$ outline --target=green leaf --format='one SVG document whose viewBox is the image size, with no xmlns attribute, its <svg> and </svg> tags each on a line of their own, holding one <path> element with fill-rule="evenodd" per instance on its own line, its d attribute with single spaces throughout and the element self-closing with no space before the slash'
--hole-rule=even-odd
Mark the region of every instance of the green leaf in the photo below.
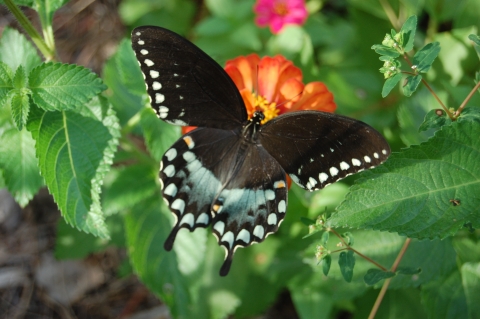
<svg viewBox="0 0 480 319">
<path fill-rule="evenodd" d="M 115 171 L 116 175 L 113 181 L 106 186 L 103 198 L 104 209 L 106 214 L 108 215 L 127 210 L 132 208 L 142 201 L 155 195 L 161 196 L 159 185 L 157 185 L 159 167 L 147 165 L 143 164 L 135 164 L 120 168 Z"/>
<path fill-rule="evenodd" d="M 421 294 L 422 303 L 430 318 L 441 319 L 468 318 L 468 314 L 467 303 L 464 291 L 461 282 L 462 279 L 458 271 L 455 271 L 447 276 L 443 277 L 436 281 L 423 286 Z"/>
<path fill-rule="evenodd" d="M 38 171 L 38 162 L 35 156 L 35 143 L 30 133 L 24 129 L 20 131 L 14 127 L 3 132 L 0 137 L 0 168 L 3 172 L 3 176 L 8 189 L 18 203 L 24 208 L 38 191 L 43 184 L 43 180 Z"/>
<path fill-rule="evenodd" d="M 325 231 L 322 235 L 321 241 L 323 245 L 326 245 L 328 243 L 329 237 L 329 232 L 327 231 Z"/>
<path fill-rule="evenodd" d="M 365 179 L 357 180 L 357 184 L 352 187 L 344 202 L 337 209 L 338 213 L 331 216 L 326 226 L 335 227 L 344 226 L 397 232 L 408 237 L 425 238 L 443 237 L 451 236 L 466 223 L 472 223 L 475 228 L 480 227 L 480 199 L 475 195 L 480 193 L 480 162 L 475 159 L 480 157 L 480 126 L 472 122 L 463 122 L 445 126 L 428 141 L 420 145 L 409 148 L 393 154 L 388 161 L 376 169 L 362 173 Z M 462 204 L 453 205 L 450 199 L 458 199 Z"/>
<path fill-rule="evenodd" d="M 32 96 L 33 100 L 37 106 L 47 111 L 62 110 L 71 110 L 80 107 L 106 88 L 101 79 L 89 70 L 81 66 L 57 63 L 45 63 L 33 69 L 29 75 L 29 86 L 32 91 Z"/>
<path fill-rule="evenodd" d="M 0 108 L 1 106 L 2 108 L 9 98 L 8 94 L 13 88 L 13 78 L 14 76 L 12 71 L 8 65 L 0 61 Z"/>
<path fill-rule="evenodd" d="M 393 48 L 388 47 L 383 45 L 377 44 L 371 47 L 376 53 L 383 56 L 387 56 L 391 58 L 396 58 L 400 56 L 400 53 L 396 50 Z"/>
<path fill-rule="evenodd" d="M 144 135 L 146 144 L 149 151 L 153 158 L 159 162 L 162 158 L 164 154 L 180 136 L 180 128 L 176 126 L 167 123 L 159 119 L 152 108 L 148 107 L 143 109 L 141 113 L 140 125 L 141 125 Z"/>
<path fill-rule="evenodd" d="M 390 271 L 383 271 L 379 269 L 369 269 L 364 277 L 364 281 L 367 285 L 371 286 L 384 279 L 391 278 L 395 276 L 395 273 L 394 273 Z"/>
<path fill-rule="evenodd" d="M 351 282 L 353 275 L 353 271 L 355 263 L 354 251 L 350 250 L 346 252 L 342 251 L 339 256 L 339 261 L 338 261 L 343 278 L 348 282 Z"/>
<path fill-rule="evenodd" d="M 403 94 L 408 97 L 412 95 L 416 90 L 418 86 L 422 79 L 422 76 L 420 75 L 417 75 L 413 76 L 408 76 L 405 81 L 406 81 L 406 83 L 403 87 Z"/>
<path fill-rule="evenodd" d="M 120 81 L 126 85 L 131 93 L 141 96 L 143 94 L 145 94 L 145 83 L 143 79 L 142 73 L 139 66 L 131 45 L 131 41 L 129 39 L 125 39 L 120 42 L 117 52 L 114 57 L 114 59 L 118 72 L 120 76 Z"/>
<path fill-rule="evenodd" d="M 346 232 L 341 234 L 341 237 L 345 239 L 346 243 L 350 246 L 353 246 L 354 244 L 354 238 L 352 233 L 350 232 Z"/>
<path fill-rule="evenodd" d="M 315 225 L 315 221 L 305 217 L 301 217 L 300 221 L 306 226 Z"/>
<path fill-rule="evenodd" d="M 13 29 L 6 27 L 0 40 L 0 60 L 9 66 L 12 71 L 15 71 L 21 64 L 24 68 L 28 74 L 32 69 L 40 64 L 41 60 L 36 50 L 29 40 L 28 41 L 24 35 Z"/>
<path fill-rule="evenodd" d="M 404 52 L 408 52 L 412 50 L 414 45 L 414 41 L 417 23 L 417 17 L 414 15 L 408 18 L 405 22 L 401 28 L 400 32 L 404 33 L 403 37 L 404 41 L 403 46 Z"/>
<path fill-rule="evenodd" d="M 174 251 L 168 252 L 164 250 L 163 243 L 167 237 L 171 230 L 172 222 L 172 217 L 170 212 L 158 195 L 141 202 L 126 215 L 126 231 L 127 247 L 132 265 L 136 273 L 149 289 L 160 296 L 164 302 L 168 305 L 174 317 L 179 318 L 189 318 L 189 307 L 191 300 L 188 289 L 188 283 L 179 270 L 177 266 L 177 257 Z"/>
<path fill-rule="evenodd" d="M 327 255 L 321 260 L 322 266 L 322 270 L 324 275 L 327 276 L 330 270 L 331 266 L 331 264 L 332 260 L 331 255 Z"/>
<path fill-rule="evenodd" d="M 470 262 L 462 265 L 461 270 L 462 279 L 462 283 L 466 298 L 468 308 L 469 318 L 480 318 L 480 305 L 478 301 L 480 294 L 480 263 L 478 262 L 474 263 Z"/>
<path fill-rule="evenodd" d="M 292 290 L 291 294 L 295 307 L 301 319 L 307 319 L 311 318 L 320 319 L 326 319 L 331 318 L 330 316 L 334 303 L 330 295 L 322 291 L 310 290 L 306 292 L 302 290 Z"/>
<path fill-rule="evenodd" d="M 423 123 L 419 126 L 419 131 L 425 131 L 429 129 L 437 129 L 442 127 L 442 126 L 451 124 L 452 122 L 451 120 L 446 113 L 446 112 L 441 109 L 433 109 L 435 110 L 430 110 L 426 115 Z"/>
<path fill-rule="evenodd" d="M 388 78 L 385 82 L 382 89 L 382 97 L 385 98 L 398 83 L 402 78 L 404 76 L 400 73 L 398 73 L 392 77 Z"/>
<path fill-rule="evenodd" d="M 458 122 L 467 121 L 472 121 L 478 123 L 480 123 L 480 108 L 478 107 L 468 107 L 464 109 L 457 120 Z"/>
<path fill-rule="evenodd" d="M 406 267 L 398 267 L 396 273 L 404 275 L 414 275 L 418 274 L 422 271 L 420 268 Z"/>
<path fill-rule="evenodd" d="M 474 43 L 474 47 L 478 55 L 480 56 L 480 36 L 473 34 L 471 34 L 467 37 Z"/>
<path fill-rule="evenodd" d="M 432 64 L 438 55 L 440 51 L 440 46 L 439 42 L 433 42 L 426 45 L 415 54 L 413 58 L 413 64 L 420 73 L 426 73 L 430 68 Z"/>
<path fill-rule="evenodd" d="M 27 122 L 30 105 L 29 104 L 29 96 L 30 90 L 26 89 L 27 81 L 26 75 L 24 70 L 22 66 L 20 65 L 17 70 L 14 77 L 13 82 L 15 89 L 12 93 L 10 104 L 14 121 L 18 129 L 21 130 L 26 123 Z"/>
<path fill-rule="evenodd" d="M 87 117 L 77 113 L 65 111 L 61 112 L 46 112 L 36 108 L 32 108 L 28 128 L 36 142 L 36 153 L 39 160 L 40 171 L 49 189 L 60 209 L 67 223 L 84 231 L 100 237 L 109 237 L 99 205 L 99 198 L 101 178 L 108 165 L 106 158 L 113 156 L 109 154 L 114 138 L 107 127 L 100 121 L 91 117 Z"/>
</svg>

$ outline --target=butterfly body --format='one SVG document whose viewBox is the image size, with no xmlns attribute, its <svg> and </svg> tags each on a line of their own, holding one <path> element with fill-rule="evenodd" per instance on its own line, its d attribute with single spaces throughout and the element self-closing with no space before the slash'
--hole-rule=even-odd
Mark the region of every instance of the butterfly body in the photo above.
<svg viewBox="0 0 480 319">
<path fill-rule="evenodd" d="M 343 116 L 317 111 L 302 111 L 285 113 L 261 125 L 264 115 L 258 111 L 249 119 L 241 96 L 234 83 L 219 65 L 194 45 L 169 30 L 157 27 L 139 27 L 132 32 L 132 44 L 143 74 L 152 106 L 161 120 L 178 125 L 190 125 L 199 127 L 178 139 L 162 158 L 160 176 L 163 197 L 175 218 L 174 226 L 164 245 L 165 249 L 171 250 L 178 231 L 183 227 L 192 231 L 199 227 L 211 227 L 220 245 L 225 248 L 226 256 L 219 274 L 226 275 L 230 268 L 235 250 L 264 240 L 268 235 L 277 231 L 286 214 L 287 206 L 287 174 L 299 186 L 312 192 L 349 175 L 378 165 L 387 159 L 390 152 L 388 144 L 379 133 L 365 123 Z"/>
</svg>

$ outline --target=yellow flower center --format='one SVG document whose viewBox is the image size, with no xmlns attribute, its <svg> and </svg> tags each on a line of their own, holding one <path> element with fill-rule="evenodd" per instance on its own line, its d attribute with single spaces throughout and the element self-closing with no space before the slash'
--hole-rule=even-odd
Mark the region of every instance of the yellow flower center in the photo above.
<svg viewBox="0 0 480 319">
<path fill-rule="evenodd" d="M 265 117 L 263 121 L 261 123 L 263 124 L 270 120 L 274 118 L 279 115 L 279 111 L 276 107 L 276 103 L 274 102 L 271 103 L 268 101 L 262 96 L 256 96 L 254 103 L 254 108 L 257 110 L 262 111 Z"/>
<path fill-rule="evenodd" d="M 280 1 L 275 3 L 274 8 L 275 13 L 281 16 L 285 16 L 289 13 L 288 8 L 284 1 Z"/>
</svg>

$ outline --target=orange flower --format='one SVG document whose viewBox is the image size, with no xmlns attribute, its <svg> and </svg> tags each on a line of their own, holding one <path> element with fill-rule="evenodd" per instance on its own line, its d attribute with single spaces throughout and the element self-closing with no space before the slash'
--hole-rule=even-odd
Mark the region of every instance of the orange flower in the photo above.
<svg viewBox="0 0 480 319">
<path fill-rule="evenodd" d="M 264 123 L 281 114 L 292 111 L 305 110 L 316 110 L 328 112 L 335 112 L 336 106 L 333 100 L 333 95 L 322 82 L 312 82 L 304 85 L 302 81 L 302 71 L 281 55 L 260 58 L 257 54 L 251 54 L 247 56 L 241 56 L 231 60 L 227 61 L 225 69 L 236 85 L 240 92 L 246 106 L 248 117 L 251 118 L 256 109 L 262 111 L 265 116 Z M 190 131 L 190 127 L 183 128 L 183 133 Z"/>
</svg>

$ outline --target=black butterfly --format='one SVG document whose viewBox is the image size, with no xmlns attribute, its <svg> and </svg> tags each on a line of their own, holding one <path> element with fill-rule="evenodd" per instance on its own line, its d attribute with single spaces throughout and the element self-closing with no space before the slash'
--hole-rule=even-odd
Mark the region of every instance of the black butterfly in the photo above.
<svg viewBox="0 0 480 319">
<path fill-rule="evenodd" d="M 240 93 L 227 73 L 212 59 L 197 47 L 179 35 L 159 27 L 145 26 L 134 29 L 132 33 L 132 45 L 144 76 L 151 104 L 160 119 L 175 125 L 190 125 L 199 127 L 180 138 L 163 156 L 160 171 L 163 197 L 175 217 L 175 224 L 164 245 L 166 250 L 171 250 L 176 236 L 180 228 L 194 229 L 211 225 L 219 244 L 225 248 L 226 256 L 219 275 L 228 275 L 235 249 L 261 242 L 270 234 L 276 232 L 287 211 L 287 174 L 300 186 L 311 191 L 320 189 L 344 177 L 378 165 L 386 160 L 390 153 L 389 145 L 379 133 L 365 123 L 343 116 L 316 111 L 300 111 L 283 114 L 262 125 L 263 114 L 258 110 L 250 120 Z"/>
</svg>

